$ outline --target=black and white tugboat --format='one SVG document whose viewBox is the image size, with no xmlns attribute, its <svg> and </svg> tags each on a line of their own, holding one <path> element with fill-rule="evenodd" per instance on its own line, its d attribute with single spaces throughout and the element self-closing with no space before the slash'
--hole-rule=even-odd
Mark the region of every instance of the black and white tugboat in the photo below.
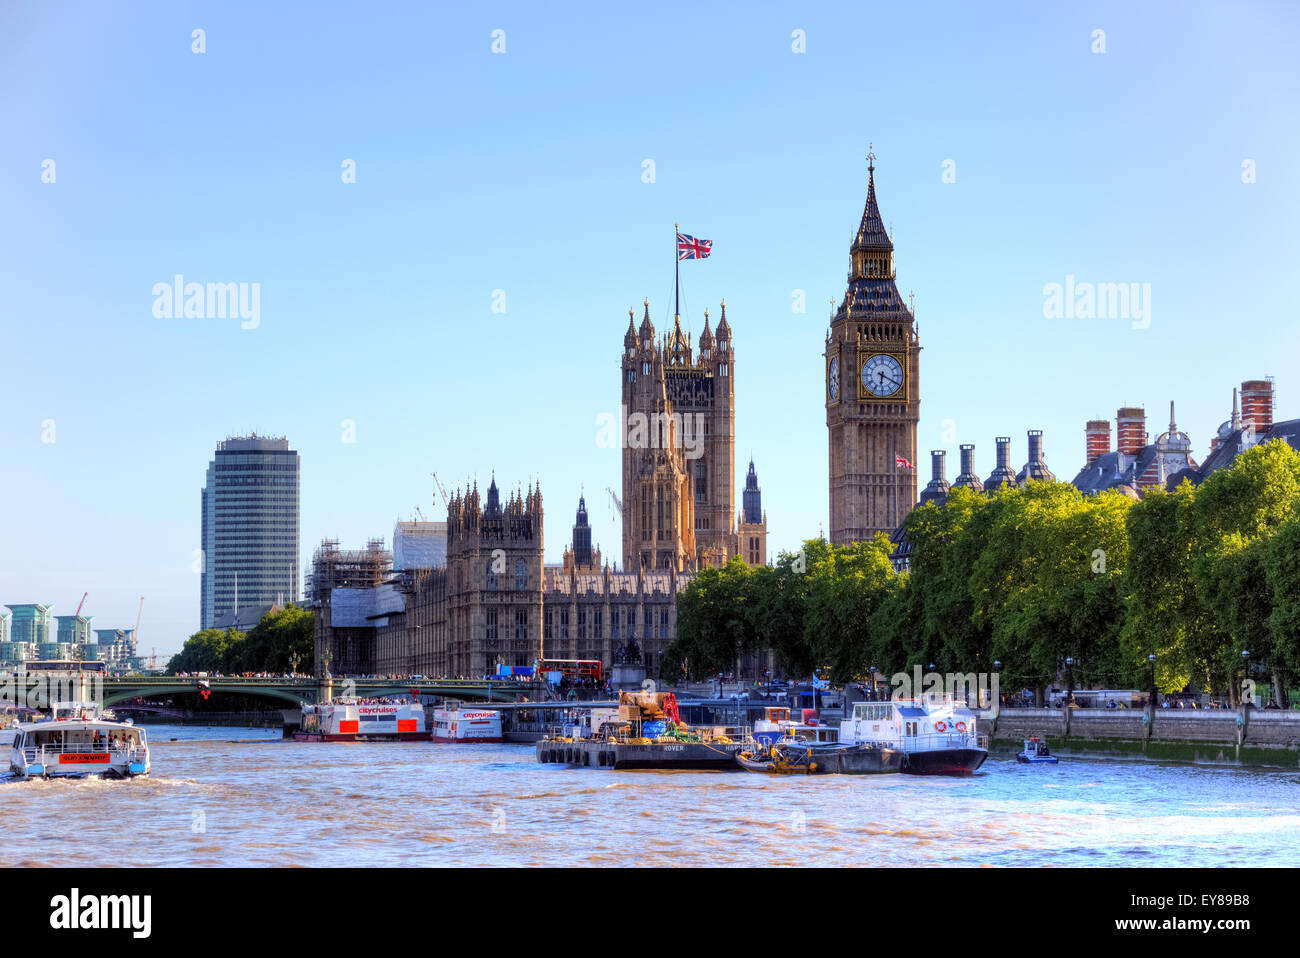
<svg viewBox="0 0 1300 958">
<path fill-rule="evenodd" d="M 862 702 L 854 704 L 852 716 L 841 723 L 840 740 L 842 744 L 877 744 L 904 752 L 903 771 L 908 773 L 958 775 L 974 773 L 983 763 L 988 755 L 987 740 L 977 734 L 975 716 L 968 706 L 949 697 L 938 703 L 929 703 L 924 699 L 904 699 L 882 702 Z"/>
</svg>

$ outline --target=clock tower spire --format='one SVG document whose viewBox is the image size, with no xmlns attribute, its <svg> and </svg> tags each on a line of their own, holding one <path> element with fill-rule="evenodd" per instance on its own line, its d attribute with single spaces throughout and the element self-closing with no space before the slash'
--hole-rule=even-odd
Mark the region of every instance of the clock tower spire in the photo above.
<svg viewBox="0 0 1300 958">
<path fill-rule="evenodd" d="M 826 410 L 829 439 L 830 538 L 833 543 L 844 544 L 871 538 L 877 532 L 893 533 L 917 501 L 916 436 L 919 417 L 919 343 L 913 314 L 897 290 L 894 263 L 894 247 L 880 213 L 874 182 L 874 149 L 868 153 L 868 190 L 862 217 L 850 247 L 850 267 L 845 295 L 834 312 L 824 355 L 826 366 Z"/>
</svg>

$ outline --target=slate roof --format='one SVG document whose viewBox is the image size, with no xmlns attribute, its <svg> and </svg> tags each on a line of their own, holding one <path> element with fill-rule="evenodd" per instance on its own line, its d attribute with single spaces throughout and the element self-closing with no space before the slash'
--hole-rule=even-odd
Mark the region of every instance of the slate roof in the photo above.
<svg viewBox="0 0 1300 958">
<path fill-rule="evenodd" d="M 1085 494 L 1093 494 L 1125 484 L 1136 487 L 1138 479 L 1146 470 L 1155 458 L 1156 450 L 1153 444 L 1144 447 L 1135 454 L 1125 454 L 1114 450 L 1097 457 L 1077 474 L 1072 484 Z"/>
<path fill-rule="evenodd" d="M 1230 465 L 1240 453 L 1253 446 L 1276 439 L 1283 439 L 1294 449 L 1300 450 L 1300 419 L 1274 423 L 1269 429 L 1259 434 L 1247 435 L 1253 431 L 1249 427 L 1236 429 L 1229 433 L 1215 450 L 1199 468 L 1200 481 L 1218 469 Z"/>
</svg>

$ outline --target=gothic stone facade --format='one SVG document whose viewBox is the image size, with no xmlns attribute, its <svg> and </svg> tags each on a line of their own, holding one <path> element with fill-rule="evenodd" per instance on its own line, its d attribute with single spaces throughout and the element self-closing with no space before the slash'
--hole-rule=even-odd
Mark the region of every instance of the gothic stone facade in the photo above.
<svg viewBox="0 0 1300 958">
<path fill-rule="evenodd" d="M 406 609 L 376 629 L 374 670 L 380 674 L 478 677 L 495 670 L 498 664 L 531 666 L 538 658 L 598 659 L 607 666 L 629 641 L 636 641 L 651 675 L 657 675 L 663 650 L 676 637 L 676 595 L 692 578 L 674 571 L 616 572 L 599 565 L 599 553 L 591 549 L 585 502 L 580 502 L 573 540 L 560 567 L 542 565 L 542 503 L 540 490 L 532 489 L 501 506 L 494 481 L 481 510 L 477 490 L 453 497 L 449 506 L 447 566 L 414 572 L 405 583 Z"/>
<path fill-rule="evenodd" d="M 716 335 L 710 328 L 707 310 L 697 357 L 676 316 L 673 331 L 657 341 L 647 302 L 639 330 L 630 309 L 622 359 L 622 406 L 626 430 L 623 440 L 623 569 L 682 572 L 723 564 L 735 553 L 734 356 L 724 300 Z"/>
</svg>

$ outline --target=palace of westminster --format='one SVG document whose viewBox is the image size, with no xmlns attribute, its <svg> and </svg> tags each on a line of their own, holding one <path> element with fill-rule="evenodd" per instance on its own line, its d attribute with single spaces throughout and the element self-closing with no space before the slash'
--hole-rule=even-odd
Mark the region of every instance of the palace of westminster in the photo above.
<svg viewBox="0 0 1300 958">
<path fill-rule="evenodd" d="M 676 638 L 676 598 L 701 568 L 721 566 L 737 555 L 753 566 L 767 563 L 767 525 L 754 463 L 749 461 L 740 511 L 735 501 L 735 352 L 724 300 L 714 331 L 707 311 L 697 351 L 676 315 L 671 331 L 657 335 L 646 304 L 638 326 L 630 309 L 620 362 L 621 401 L 629 422 L 640 415 L 650 434 L 629 432 L 622 443 L 622 564 L 612 569 L 593 545 L 585 498 L 578 501 L 571 541 L 557 566 L 543 561 L 543 505 L 539 486 L 503 498 L 494 478 L 483 497 L 475 485 L 448 497 L 446 522 L 398 522 L 391 553 L 376 539 L 364 550 L 342 551 L 329 539 L 316 551 L 306 602 L 317 611 L 316 664 L 340 673 L 482 677 L 500 665 L 528 666 L 538 659 L 598 659 L 607 666 L 628 646 L 639 648 L 649 675 L 659 677 L 662 652 Z M 914 317 L 895 286 L 894 248 L 877 205 L 872 154 L 864 211 L 851 245 L 847 289 L 832 318 L 825 342 L 825 413 L 828 432 L 830 541 L 836 545 L 866 540 L 881 532 L 893 537 L 895 566 L 906 568 L 909 547 L 901 532 L 903 520 L 918 502 L 917 441 L 920 399 L 919 344 Z M 1243 410 L 1219 428 L 1211 456 L 1201 467 L 1191 459 L 1189 439 L 1174 425 L 1148 445 L 1142 409 L 1120 408 L 1118 449 L 1111 450 L 1106 420 L 1087 423 L 1087 463 L 1073 483 L 1086 493 L 1112 487 L 1136 496 L 1152 486 L 1200 479 L 1250 445 L 1275 435 L 1300 446 L 1300 422 L 1273 424 L 1271 379 L 1243 383 Z M 944 451 L 931 453 L 933 475 L 919 501 L 942 503 L 953 485 L 988 491 L 1053 477 L 1043 460 L 1041 432 L 1029 431 L 1029 462 L 1017 473 L 1010 466 L 1008 437 L 997 439 L 997 467 L 983 483 L 974 473 L 974 446 L 961 446 L 961 472 L 951 485 L 944 475 Z"/>
</svg>

